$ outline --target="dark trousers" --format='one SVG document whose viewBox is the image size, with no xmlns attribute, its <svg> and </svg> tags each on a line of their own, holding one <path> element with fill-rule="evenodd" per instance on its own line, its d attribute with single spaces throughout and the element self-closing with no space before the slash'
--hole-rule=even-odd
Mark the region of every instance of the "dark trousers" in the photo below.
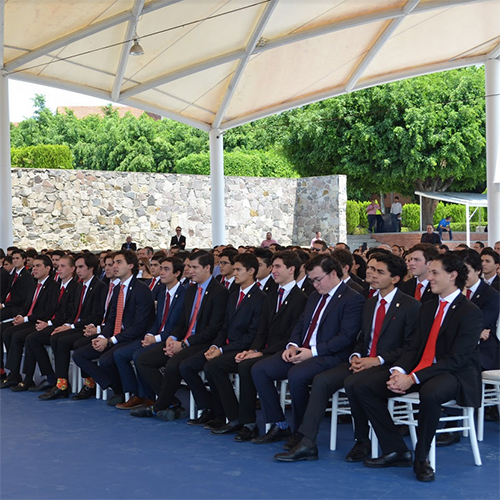
<svg viewBox="0 0 500 500">
<path fill-rule="evenodd" d="M 273 381 L 288 379 L 292 403 L 292 429 L 297 431 L 302 423 L 309 398 L 309 386 L 316 375 L 335 366 L 338 358 L 331 356 L 317 356 L 295 365 L 282 360 L 282 351 L 272 356 L 256 363 L 252 368 L 252 377 L 260 399 L 267 423 L 274 423 L 284 421 L 285 417 L 280 405 L 278 393 Z"/>
<path fill-rule="evenodd" d="M 3 337 L 7 352 L 6 368 L 10 370 L 11 375 L 20 376 L 20 369 L 24 347 L 26 337 L 34 330 L 34 324 L 29 322 L 13 326 L 11 326 L 3 331 Z"/>
<path fill-rule="evenodd" d="M 123 393 L 119 372 L 114 361 L 114 351 L 134 341 L 124 341 L 107 348 L 101 352 L 95 350 L 91 344 L 81 347 L 74 351 L 73 356 L 74 362 L 85 372 L 91 377 L 104 389 L 111 387 L 115 393 Z M 98 359 L 99 364 L 93 362 Z"/>
<path fill-rule="evenodd" d="M 26 337 L 25 352 L 25 357 L 23 367 L 23 371 L 25 375 L 25 380 L 29 382 L 33 380 L 36 366 L 37 362 L 38 363 L 41 374 L 45 376 L 54 376 L 54 372 L 48 353 L 44 346 L 50 346 L 51 334 L 55 327 L 50 327 L 50 326 L 42 330 L 32 332 Z"/>
<path fill-rule="evenodd" d="M 403 453 L 408 449 L 402 437 L 399 433 L 389 413 L 387 406 L 387 398 L 398 396 L 387 388 L 386 383 L 390 375 L 389 370 L 385 369 L 366 379 L 363 384 L 354 385 L 352 396 L 361 404 L 373 426 L 378 438 L 383 454 L 387 454 L 392 452 Z M 409 388 L 407 392 L 419 392 L 420 400 L 417 433 L 418 439 L 415 451 L 415 460 L 422 461 L 426 459 L 441 416 L 441 405 L 452 399 L 456 399 L 460 386 L 458 379 L 453 374 L 445 373 L 432 378 L 422 384 L 414 385 Z"/>
<path fill-rule="evenodd" d="M 50 342 L 55 358 L 55 373 L 58 378 L 69 379 L 69 367 L 71 359 L 71 351 L 90 344 L 92 340 L 95 336 L 85 337 L 83 334 L 83 329 L 70 329 L 51 336 Z M 88 377 L 88 374 L 82 371 L 82 375 L 84 378 Z"/>
<path fill-rule="evenodd" d="M 368 225 L 369 225 L 368 229 L 368 233 L 372 233 L 373 229 L 376 228 L 377 224 L 377 216 L 375 215 L 369 215 L 367 216 L 368 220 Z"/>
<path fill-rule="evenodd" d="M 142 379 L 138 370 L 134 370 L 132 363 L 137 368 L 137 359 L 142 353 L 147 352 L 158 346 L 164 347 L 165 343 L 163 342 L 143 348 L 141 344 L 142 340 L 138 339 L 125 346 L 120 347 L 114 351 L 114 360 L 118 370 L 124 392 L 128 392 L 140 397 L 155 400 L 155 393 Z"/>
</svg>

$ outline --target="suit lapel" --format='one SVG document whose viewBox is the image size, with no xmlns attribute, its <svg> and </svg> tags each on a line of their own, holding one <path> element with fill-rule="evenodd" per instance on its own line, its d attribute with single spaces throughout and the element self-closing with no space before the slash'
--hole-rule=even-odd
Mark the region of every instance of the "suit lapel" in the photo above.
<svg viewBox="0 0 500 500">
<path fill-rule="evenodd" d="M 319 329 L 329 313 L 333 310 L 338 302 L 345 292 L 347 288 L 346 284 L 342 282 L 339 287 L 331 298 L 326 306 L 325 310 L 322 315 L 318 324 L 318 331 Z"/>
<path fill-rule="evenodd" d="M 449 307 L 443 322 L 442 322 L 438 336 L 439 337 L 443 333 L 453 317 L 457 309 L 460 304 L 465 298 L 464 294 L 459 294 L 455 300 L 451 303 Z"/>
<path fill-rule="evenodd" d="M 401 305 L 401 301 L 402 293 L 398 290 L 395 295 L 392 301 L 388 310 L 385 315 L 381 330 L 379 336 L 380 337 L 391 322 L 392 318 Z"/>
</svg>

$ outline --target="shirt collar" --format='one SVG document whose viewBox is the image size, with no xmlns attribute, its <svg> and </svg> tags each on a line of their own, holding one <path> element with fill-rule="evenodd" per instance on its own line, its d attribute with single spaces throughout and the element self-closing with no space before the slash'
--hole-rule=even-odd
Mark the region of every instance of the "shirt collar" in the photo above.
<svg viewBox="0 0 500 500">
<path fill-rule="evenodd" d="M 173 286 L 169 291 L 167 288 L 167 293 L 172 297 L 174 297 L 177 292 L 178 288 L 181 286 L 179 281 L 177 284 Z"/>
</svg>

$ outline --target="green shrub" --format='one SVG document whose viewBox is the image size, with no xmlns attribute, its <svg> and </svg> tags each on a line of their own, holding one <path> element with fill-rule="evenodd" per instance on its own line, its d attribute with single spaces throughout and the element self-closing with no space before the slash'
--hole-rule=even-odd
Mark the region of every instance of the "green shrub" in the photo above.
<svg viewBox="0 0 500 500">
<path fill-rule="evenodd" d="M 450 224 L 451 230 L 457 232 L 455 231 L 465 232 L 466 230 L 466 223 L 464 222 L 451 222 Z M 470 225 L 470 231 L 472 232 L 476 231 L 477 226 L 479 225 L 478 222 L 471 222 Z"/>
<path fill-rule="evenodd" d="M 365 201 L 367 202 L 358 202 L 359 212 L 359 225 L 363 228 L 368 228 L 368 219 L 366 211 L 366 207 L 372 202 L 368 201 Z"/>
<path fill-rule="evenodd" d="M 358 227 L 360 220 L 360 213 L 359 209 L 358 202 L 350 200 L 348 200 L 346 207 L 346 214 L 347 234 L 353 234 L 355 229 Z"/>
<path fill-rule="evenodd" d="M 27 168 L 50 169 L 72 169 L 72 155 L 68 146 L 62 145 L 39 145 L 20 148 L 11 148 L 11 162 L 12 168 Z"/>
<path fill-rule="evenodd" d="M 407 227 L 411 231 L 418 231 L 420 228 L 420 205 L 416 204 L 406 204 L 403 206 L 402 221 L 402 226 Z"/>
</svg>

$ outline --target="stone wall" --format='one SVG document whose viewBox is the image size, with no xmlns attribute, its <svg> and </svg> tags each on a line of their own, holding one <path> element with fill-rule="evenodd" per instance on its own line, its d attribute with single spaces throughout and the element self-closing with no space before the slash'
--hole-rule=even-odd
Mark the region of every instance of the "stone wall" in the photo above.
<svg viewBox="0 0 500 500">
<path fill-rule="evenodd" d="M 91 249 L 118 248 L 129 233 L 140 246 L 148 244 L 156 248 L 167 246 L 176 226 L 180 224 L 187 239 L 187 248 L 211 246 L 211 190 L 209 176 L 69 170 L 12 169 L 12 192 L 14 243 L 22 247 Z M 280 244 L 294 244 L 307 245 L 317 229 L 321 230 L 328 242 L 344 240 L 346 236 L 345 214 L 346 188 L 345 175 L 296 179 L 226 177 L 226 241 L 235 245 L 260 243 L 269 229 Z"/>
</svg>

